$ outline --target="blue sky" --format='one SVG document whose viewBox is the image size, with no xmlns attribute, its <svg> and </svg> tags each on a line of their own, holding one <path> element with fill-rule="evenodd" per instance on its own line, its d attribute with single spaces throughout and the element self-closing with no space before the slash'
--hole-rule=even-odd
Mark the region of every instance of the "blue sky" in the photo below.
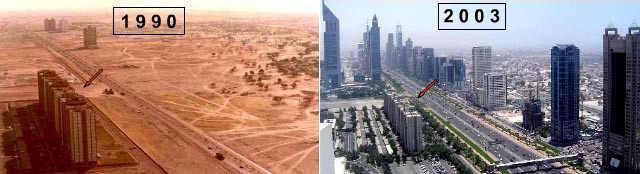
<svg viewBox="0 0 640 174">
<path fill-rule="evenodd" d="M 635 20 L 640 19 L 640 2 L 552 2 L 548 1 L 540 2 L 507 2 L 507 31 L 437 31 L 437 2 L 429 1 L 354 1 L 326 0 L 326 4 L 340 20 L 341 42 L 341 52 L 346 53 L 355 49 L 365 30 L 365 23 L 376 14 L 381 28 L 381 47 L 384 51 L 388 33 L 395 32 L 395 24 L 401 23 L 403 31 L 403 39 L 411 38 L 415 46 L 452 49 L 467 49 L 473 46 L 482 45 L 489 45 L 499 49 L 550 49 L 555 43 L 570 43 L 575 44 L 583 50 L 602 51 L 602 35 L 606 26 L 611 22 L 618 28 L 620 33 L 626 34 L 627 28 Z"/>
</svg>

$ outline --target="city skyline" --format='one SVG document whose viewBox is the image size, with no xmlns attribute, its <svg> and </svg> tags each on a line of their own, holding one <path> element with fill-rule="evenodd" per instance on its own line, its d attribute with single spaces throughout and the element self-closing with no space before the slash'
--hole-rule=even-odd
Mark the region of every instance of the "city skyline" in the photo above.
<svg viewBox="0 0 640 174">
<path fill-rule="evenodd" d="M 548 50 L 549 46 L 561 43 L 570 43 L 580 45 L 584 52 L 601 51 L 601 29 L 611 23 L 617 27 L 629 27 L 635 20 L 640 19 L 640 11 L 631 9 L 640 5 L 640 2 L 589 2 L 581 3 L 559 2 L 513 2 L 507 3 L 507 30 L 491 31 L 437 31 L 437 2 L 411 2 L 397 3 L 384 1 L 378 2 L 341 1 L 337 2 L 327 1 L 326 4 L 341 21 L 341 50 L 345 53 L 352 51 L 357 52 L 357 42 L 361 41 L 360 33 L 365 27 L 367 20 L 374 14 L 378 16 L 381 34 L 395 33 L 398 24 L 402 25 L 403 41 L 411 38 L 416 46 L 420 46 L 439 49 L 469 49 L 474 46 L 483 45 L 490 45 L 497 49 L 531 49 Z M 600 13 L 590 14 L 582 13 L 586 11 L 597 11 Z M 386 43 L 388 39 L 383 37 L 379 42 Z M 564 20 L 561 16 L 575 20 Z M 357 13 L 351 13 L 354 9 Z"/>
</svg>

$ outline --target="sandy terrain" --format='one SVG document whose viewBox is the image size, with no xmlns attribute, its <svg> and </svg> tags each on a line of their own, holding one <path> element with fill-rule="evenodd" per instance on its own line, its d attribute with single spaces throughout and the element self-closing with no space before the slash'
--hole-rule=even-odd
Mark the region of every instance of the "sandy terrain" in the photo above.
<svg viewBox="0 0 640 174">
<path fill-rule="evenodd" d="M 318 21 L 316 15 L 258 15 L 209 13 L 202 16 L 190 16 L 186 36 L 112 36 L 110 16 L 71 18 L 71 31 L 62 33 L 47 33 L 42 31 L 42 20 L 44 16 L 34 17 L 27 27 L 95 66 L 105 69 L 103 73 L 123 83 L 156 104 L 178 115 L 183 120 L 208 133 L 210 137 L 217 140 L 274 173 L 318 173 L 317 101 L 318 81 Z M 182 147 L 180 137 L 172 137 L 172 132 L 147 116 L 136 112 L 136 108 L 127 104 L 126 99 L 117 95 L 106 96 L 101 93 L 106 87 L 98 81 L 91 86 L 82 90 L 80 82 L 76 84 L 79 93 L 87 96 L 137 144 L 171 173 L 219 173 L 230 169 L 196 150 Z M 36 71 L 43 68 L 50 68 L 74 78 L 56 62 L 49 53 L 28 42 L 19 41 L 16 35 L 11 35 L 0 33 L 0 85 L 0 101 L 37 97 Z M 81 29 L 90 24 L 98 26 L 98 49 L 83 49 Z"/>
</svg>

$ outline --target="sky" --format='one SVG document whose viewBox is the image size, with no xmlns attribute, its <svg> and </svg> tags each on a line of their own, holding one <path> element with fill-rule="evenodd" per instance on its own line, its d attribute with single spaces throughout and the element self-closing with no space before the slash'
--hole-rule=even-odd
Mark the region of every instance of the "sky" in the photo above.
<svg viewBox="0 0 640 174">
<path fill-rule="evenodd" d="M 365 30 L 367 19 L 370 23 L 372 18 L 375 13 L 379 22 L 381 34 L 381 48 L 383 52 L 386 47 L 388 33 L 395 33 L 396 23 L 402 25 L 403 39 L 411 38 L 414 46 L 451 49 L 469 49 L 474 46 L 488 45 L 498 49 L 550 49 L 553 45 L 562 43 L 575 44 L 583 50 L 588 51 L 602 51 L 602 37 L 605 27 L 610 23 L 617 27 L 620 33 L 626 34 L 628 27 L 636 20 L 640 19 L 640 2 L 553 2 L 549 1 L 535 2 L 507 2 L 507 30 L 491 31 L 451 31 L 437 30 L 437 3 L 432 1 L 356 1 L 326 0 L 325 3 L 340 20 L 340 32 L 341 50 L 343 54 L 352 51 L 357 52 L 357 42 L 362 40 L 362 34 Z M 323 23 L 320 30 L 323 31 Z"/>
<path fill-rule="evenodd" d="M 53 10 L 76 9 L 106 9 L 111 11 L 111 7 L 120 6 L 145 6 L 149 7 L 158 6 L 175 6 L 184 7 L 188 9 L 205 10 L 239 11 L 258 12 L 289 13 L 318 13 L 320 1 L 316 0 L 4 0 L 0 6 L 0 13 L 4 10 L 37 10 L 42 9 Z"/>
</svg>

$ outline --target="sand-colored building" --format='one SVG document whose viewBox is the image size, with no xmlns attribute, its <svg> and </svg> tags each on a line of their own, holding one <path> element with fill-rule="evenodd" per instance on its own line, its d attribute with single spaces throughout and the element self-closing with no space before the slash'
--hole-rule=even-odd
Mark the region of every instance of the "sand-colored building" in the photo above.
<svg viewBox="0 0 640 174">
<path fill-rule="evenodd" d="M 89 26 L 85 28 L 84 27 L 83 32 L 84 44 L 85 48 L 96 48 L 98 47 L 97 42 L 97 31 L 95 26 Z"/>
</svg>

